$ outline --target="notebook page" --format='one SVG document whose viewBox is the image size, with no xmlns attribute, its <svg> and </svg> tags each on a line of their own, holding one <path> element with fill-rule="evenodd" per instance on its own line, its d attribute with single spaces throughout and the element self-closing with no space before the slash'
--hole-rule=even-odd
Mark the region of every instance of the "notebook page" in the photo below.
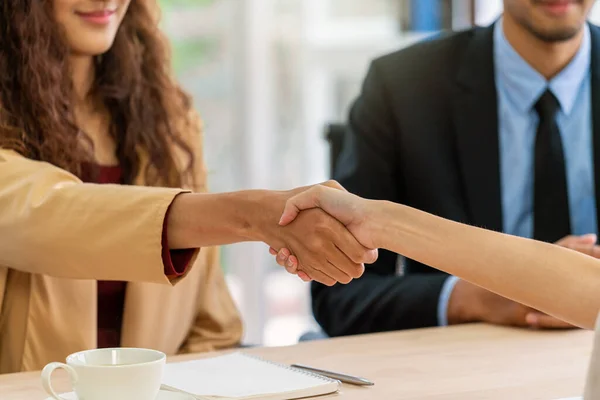
<svg viewBox="0 0 600 400">
<path fill-rule="evenodd" d="M 198 396 L 209 396 L 229 398 L 248 398 L 286 393 L 290 394 L 315 393 L 315 389 L 323 387 L 325 391 L 316 394 L 332 393 L 338 389 L 338 381 L 316 376 L 264 361 L 239 353 L 234 353 L 225 356 L 179 363 L 166 364 L 163 378 L 163 384 L 169 387 Z M 298 398 L 293 396 L 288 398 Z"/>
</svg>

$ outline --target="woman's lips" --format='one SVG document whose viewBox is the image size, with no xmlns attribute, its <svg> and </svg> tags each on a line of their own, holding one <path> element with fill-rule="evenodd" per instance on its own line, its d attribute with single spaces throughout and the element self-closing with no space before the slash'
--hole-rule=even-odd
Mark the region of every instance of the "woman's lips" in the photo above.
<svg viewBox="0 0 600 400">
<path fill-rule="evenodd" d="M 102 11 L 84 12 L 77 12 L 75 13 L 87 22 L 92 23 L 98 25 L 106 25 L 111 22 L 112 18 L 115 14 L 115 10 L 100 10 Z"/>
</svg>

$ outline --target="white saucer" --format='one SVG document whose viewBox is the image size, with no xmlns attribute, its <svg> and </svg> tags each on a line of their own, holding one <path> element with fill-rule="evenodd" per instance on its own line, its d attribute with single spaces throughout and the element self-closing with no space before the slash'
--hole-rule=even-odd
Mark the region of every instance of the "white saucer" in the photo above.
<svg viewBox="0 0 600 400">
<path fill-rule="evenodd" d="M 195 400 L 195 398 L 189 395 L 183 393 L 164 390 L 161 390 L 155 400 Z M 74 392 L 69 392 L 67 393 L 62 393 L 58 395 L 62 397 L 66 400 L 79 400 Z M 45 400 L 53 400 L 53 397 L 49 397 Z"/>
</svg>

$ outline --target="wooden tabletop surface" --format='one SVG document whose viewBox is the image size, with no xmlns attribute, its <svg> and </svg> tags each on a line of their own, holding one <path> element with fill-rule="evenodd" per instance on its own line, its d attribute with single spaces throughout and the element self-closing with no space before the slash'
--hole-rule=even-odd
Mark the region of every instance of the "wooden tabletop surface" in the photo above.
<svg viewBox="0 0 600 400">
<path fill-rule="evenodd" d="M 375 386 L 366 388 L 343 385 L 340 393 L 322 399 L 359 400 L 376 399 L 387 400 L 444 400 L 457 399 L 520 400 L 553 400 L 582 394 L 594 333 L 585 331 L 568 331 L 548 332 L 503 328 L 477 324 L 454 327 L 417 330 L 352 337 L 305 343 L 289 347 L 244 349 L 249 353 L 274 361 L 286 363 L 298 363 L 364 377 L 375 382 Z M 38 372 L 0 375 L 0 400 L 43 400 L 47 397 L 42 390 Z M 55 381 L 57 389 L 67 391 L 66 378 L 57 371 Z M 170 362 L 204 357 L 208 355 L 170 357 Z"/>
</svg>

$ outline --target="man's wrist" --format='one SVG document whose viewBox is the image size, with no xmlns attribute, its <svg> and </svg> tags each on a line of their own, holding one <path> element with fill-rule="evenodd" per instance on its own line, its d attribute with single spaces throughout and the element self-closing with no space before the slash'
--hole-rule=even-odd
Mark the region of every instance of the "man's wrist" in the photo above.
<svg viewBox="0 0 600 400">
<path fill-rule="evenodd" d="M 438 326 L 445 326 L 449 325 L 448 314 L 449 302 L 454 288 L 460 279 L 454 276 L 450 276 L 445 280 L 440 293 L 438 303 Z"/>
</svg>

